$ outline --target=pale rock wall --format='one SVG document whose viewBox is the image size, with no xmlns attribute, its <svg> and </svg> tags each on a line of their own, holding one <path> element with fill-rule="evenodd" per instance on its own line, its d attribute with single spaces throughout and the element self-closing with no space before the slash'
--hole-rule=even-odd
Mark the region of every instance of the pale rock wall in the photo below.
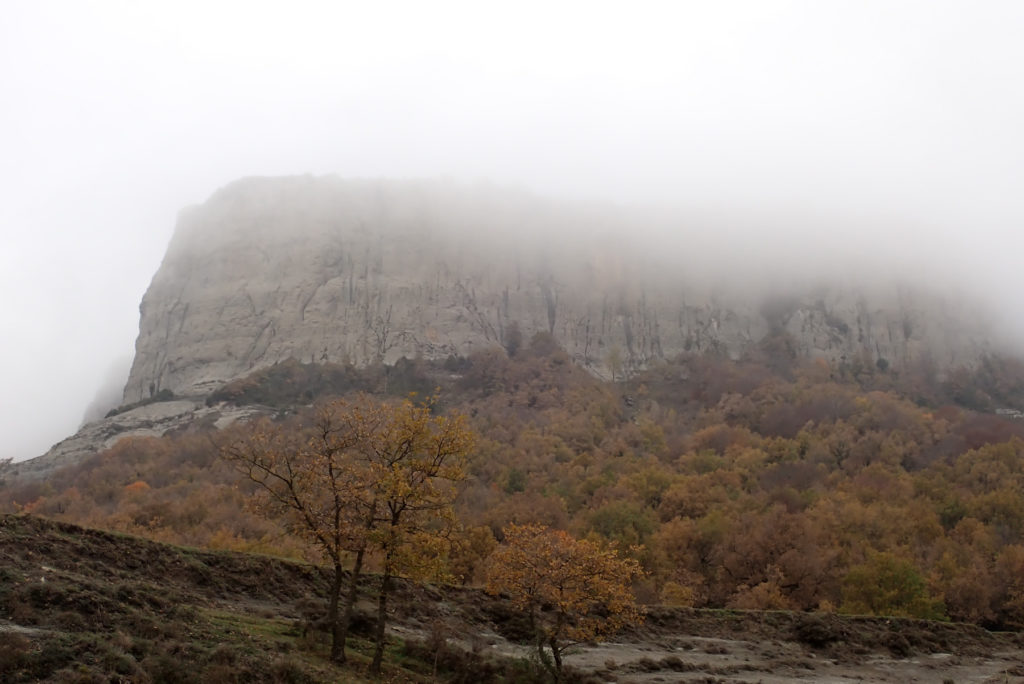
<svg viewBox="0 0 1024 684">
<path fill-rule="evenodd" d="M 140 331 L 123 401 L 135 402 L 165 388 L 180 396 L 201 397 L 233 378 L 291 357 L 302 361 L 367 363 L 407 356 L 448 357 L 503 343 L 510 325 L 517 324 L 526 340 L 537 331 L 551 332 L 577 362 L 606 377 L 612 349 L 628 370 L 687 351 L 724 353 L 738 359 L 771 332 L 783 329 L 793 337 L 799 354 L 833 361 L 886 359 L 896 370 L 925 356 L 941 367 L 971 362 L 986 350 L 987 332 L 967 308 L 906 287 L 879 287 L 869 296 L 863 288 L 830 284 L 794 290 L 784 296 L 729 286 L 730 274 L 723 273 L 723 286 L 694 282 L 680 257 L 678 270 L 652 266 L 673 262 L 672 254 L 649 255 L 630 242 L 630 223 L 613 212 L 557 205 L 521 193 L 437 182 L 345 180 L 333 177 L 247 178 L 219 191 L 204 204 L 184 211 L 163 262 L 142 301 Z M 699 244 L 686 257 L 700 262 Z"/>
</svg>

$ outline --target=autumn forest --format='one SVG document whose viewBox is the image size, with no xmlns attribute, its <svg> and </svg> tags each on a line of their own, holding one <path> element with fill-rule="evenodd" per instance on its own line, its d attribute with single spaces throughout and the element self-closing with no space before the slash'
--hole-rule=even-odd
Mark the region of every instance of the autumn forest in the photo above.
<svg viewBox="0 0 1024 684">
<path fill-rule="evenodd" d="M 450 485 L 454 515 L 445 532 L 454 545 L 429 553 L 435 574 L 457 583 L 485 585 L 489 558 L 503 547 L 507 530 L 549 529 L 599 550 L 614 547 L 631 570 L 633 595 L 642 604 L 896 615 L 972 622 L 988 628 L 1024 629 L 1024 423 L 1007 410 L 1024 399 L 1024 366 L 992 356 L 977 367 L 940 375 L 926 361 L 898 373 L 881 363 L 806 361 L 785 353 L 784 339 L 741 361 L 708 355 L 686 356 L 606 382 L 580 368 L 547 335 L 439 363 L 413 359 L 364 369 L 284 362 L 222 387 L 207 402 L 264 406 L 268 425 L 284 431 L 310 425 L 329 400 L 372 401 L 421 408 L 423 421 L 455 415 L 474 444 Z M 252 438 L 252 424 L 219 429 L 204 423 L 161 438 L 127 439 L 81 463 L 64 467 L 42 482 L 11 483 L 0 489 L 3 508 L 195 547 L 248 551 L 323 562 L 315 539 L 291 533 L 286 512 L 256 505 L 266 489 L 225 456 L 225 446 Z M 366 553 L 366 571 L 389 571 L 387 549 Z"/>
</svg>

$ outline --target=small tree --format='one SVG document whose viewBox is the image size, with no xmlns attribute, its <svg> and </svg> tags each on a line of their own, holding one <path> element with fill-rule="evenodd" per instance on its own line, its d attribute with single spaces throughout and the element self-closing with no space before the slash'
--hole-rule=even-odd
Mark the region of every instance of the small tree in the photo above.
<svg viewBox="0 0 1024 684">
<path fill-rule="evenodd" d="M 512 525 L 504 529 L 505 543 L 490 556 L 487 574 L 487 592 L 507 594 L 514 607 L 527 613 L 534 636 L 538 657 L 555 682 L 561 682 L 563 658 L 566 649 L 579 642 L 599 640 L 629 625 L 641 623 L 643 616 L 635 601 L 629 586 L 632 580 L 642 573 L 636 560 L 619 557 L 614 547 L 603 548 L 588 540 L 576 540 L 565 532 L 552 530 L 542 525 L 531 524 L 522 526 Z"/>
<path fill-rule="evenodd" d="M 613 345 L 608 352 L 606 360 L 611 376 L 612 383 L 623 380 L 623 370 L 624 362 L 621 348 L 617 345 Z"/>
<path fill-rule="evenodd" d="M 364 443 L 359 455 L 369 475 L 368 488 L 379 508 L 369 540 L 383 556 L 376 631 L 376 646 L 371 668 L 374 673 L 380 673 L 384 647 L 387 601 L 392 577 L 403 575 L 419 577 L 442 574 L 443 557 L 448 535 L 455 523 L 453 504 L 457 491 L 455 485 L 466 478 L 465 465 L 473 444 L 473 435 L 466 425 L 464 416 L 457 414 L 450 417 L 431 415 L 435 399 L 431 397 L 425 404 L 415 405 L 407 400 L 397 405 L 382 405 L 383 418 L 372 438 Z"/>
<path fill-rule="evenodd" d="M 270 516 L 284 516 L 293 532 L 315 544 L 334 571 L 327 618 L 332 627 L 332 659 L 344 662 L 347 633 L 365 556 L 378 551 L 383 557 L 383 571 L 378 602 L 377 646 L 372 669 L 379 673 L 383 652 L 387 597 L 392 576 L 403 574 L 419 575 L 439 572 L 444 538 L 453 521 L 454 484 L 465 478 L 464 465 L 473 441 L 463 416 L 432 416 L 433 398 L 418 406 L 407 400 L 397 404 L 381 404 L 364 397 L 355 402 L 335 401 L 319 409 L 311 426 L 261 422 L 244 435 L 221 446 L 220 454 L 261 488 L 262 495 L 253 500 L 256 509 Z M 339 615 L 345 560 L 353 557 L 343 614 Z"/>
<path fill-rule="evenodd" d="M 243 433 L 244 428 L 233 431 L 233 439 L 220 445 L 219 454 L 261 488 L 260 494 L 251 501 L 252 508 L 268 517 L 283 517 L 292 533 L 314 544 L 334 571 L 328 610 L 328 622 L 332 627 L 331 659 L 341 662 L 345 661 L 345 643 L 355 589 L 366 549 L 368 531 L 373 525 L 375 504 L 366 501 L 365 474 L 354 468 L 348 453 L 359 442 L 359 431 L 337 420 L 338 404 L 318 410 L 314 425 L 275 424 L 265 418 Z M 344 562 L 349 553 L 357 554 L 350 579 L 350 600 L 345 603 L 345 620 L 339 620 L 339 604 L 344 575 Z"/>
</svg>

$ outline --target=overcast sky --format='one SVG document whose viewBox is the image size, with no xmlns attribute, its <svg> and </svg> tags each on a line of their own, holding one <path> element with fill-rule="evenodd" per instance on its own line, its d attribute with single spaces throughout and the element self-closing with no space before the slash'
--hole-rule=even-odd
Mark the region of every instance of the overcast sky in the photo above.
<svg viewBox="0 0 1024 684">
<path fill-rule="evenodd" d="M 1024 212 L 1024 2 L 852 1 L 536 2 L 189 2 L 4 0 L 0 25 L 0 382 L 0 456 L 33 457 L 75 430 L 87 405 L 117 360 L 130 357 L 137 331 L 139 301 L 159 263 L 180 207 L 204 201 L 215 189 L 241 176 L 328 173 L 365 177 L 439 177 L 517 185 L 548 195 L 642 204 L 842 217 L 834 242 L 917 243 L 925 260 L 974 269 L 985 282 L 1016 294 Z"/>
</svg>

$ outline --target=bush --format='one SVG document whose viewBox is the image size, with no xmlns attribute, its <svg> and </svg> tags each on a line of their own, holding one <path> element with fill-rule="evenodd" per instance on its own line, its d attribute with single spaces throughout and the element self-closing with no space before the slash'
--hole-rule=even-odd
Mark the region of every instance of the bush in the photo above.
<svg viewBox="0 0 1024 684">
<path fill-rule="evenodd" d="M 151 397 L 135 402 L 116 407 L 107 412 L 104 417 L 109 418 L 149 404 L 164 402 L 173 400 L 175 397 L 174 393 L 168 389 L 162 389 Z"/>
<path fill-rule="evenodd" d="M 275 684 L 312 684 L 315 680 L 298 664 L 293 660 L 289 658 L 282 658 L 273 662 L 270 668 L 270 673 L 272 680 Z"/>
<path fill-rule="evenodd" d="M 802 615 L 795 627 L 795 634 L 798 641 L 816 648 L 820 648 L 848 637 L 848 631 L 839 620 L 832 616 L 818 615 Z"/>
<path fill-rule="evenodd" d="M 32 646 L 31 641 L 26 637 L 18 633 L 3 631 L 0 635 L 0 675 L 11 674 L 23 668 L 27 660 L 27 656 Z"/>
<path fill-rule="evenodd" d="M 843 581 L 843 603 L 840 610 L 845 613 L 908 617 L 938 620 L 945 619 L 945 608 L 941 599 L 932 598 L 928 594 L 926 581 L 917 568 L 911 562 L 897 557 L 889 553 L 873 553 L 866 563 L 851 568 Z"/>
</svg>

